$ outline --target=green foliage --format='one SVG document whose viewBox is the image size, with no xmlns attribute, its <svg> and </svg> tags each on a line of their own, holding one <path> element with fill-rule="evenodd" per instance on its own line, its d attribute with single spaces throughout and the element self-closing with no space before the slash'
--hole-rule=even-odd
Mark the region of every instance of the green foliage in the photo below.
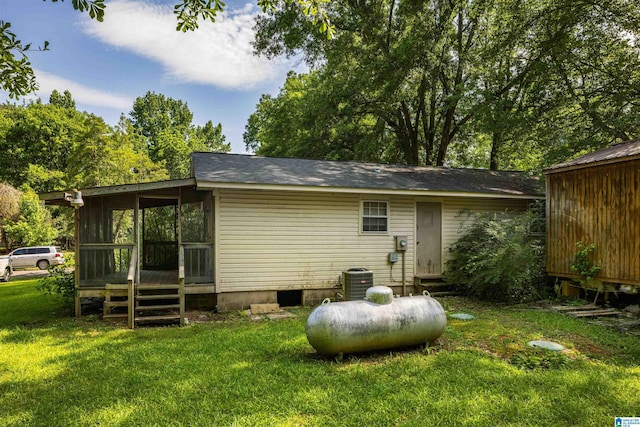
<svg viewBox="0 0 640 427">
<path fill-rule="evenodd" d="M 143 97 L 139 97 L 134 101 L 133 109 L 130 113 L 130 124 L 133 130 L 146 138 L 146 145 L 150 159 L 157 164 L 161 165 L 168 171 L 169 177 L 173 179 L 187 177 L 190 171 L 190 153 L 197 151 L 230 152 L 230 144 L 225 143 L 226 138 L 222 133 L 222 128 L 220 124 L 215 127 L 210 120 L 203 126 L 196 126 L 192 124 L 193 115 L 185 102 L 148 91 Z"/>
<path fill-rule="evenodd" d="M 5 220 L 16 219 L 19 213 L 20 192 L 13 187 L 5 183 L 0 182 L 0 227 Z"/>
<path fill-rule="evenodd" d="M 592 255 L 596 249 L 596 245 L 594 244 L 585 245 L 582 241 L 576 243 L 577 250 L 574 256 L 574 261 L 570 266 L 571 271 L 572 271 L 583 277 L 583 280 L 588 281 L 593 279 L 598 275 L 602 268 L 593 264 Z"/>
<path fill-rule="evenodd" d="M 74 110 L 76 109 L 76 104 L 72 97 L 71 93 L 67 89 L 61 94 L 55 89 L 50 93 L 49 104 L 50 104 L 65 108 L 68 108 Z"/>
<path fill-rule="evenodd" d="M 67 271 L 67 266 L 63 265 L 51 265 L 48 269 L 48 275 L 38 280 L 38 284 L 36 285 L 36 289 L 46 295 L 59 295 L 66 303 L 70 303 L 74 301 L 75 293 L 75 274 L 73 270 Z M 72 262 L 71 255 L 67 255 L 67 263 Z"/>
<path fill-rule="evenodd" d="M 23 44 L 16 36 L 11 29 L 11 24 L 0 19 L 0 89 L 7 91 L 10 98 L 16 99 L 20 96 L 25 95 L 36 90 L 37 86 L 34 74 L 27 56 L 26 55 L 31 48 L 31 44 Z M 44 49 L 47 49 L 46 43 Z"/>
<path fill-rule="evenodd" d="M 334 160 L 349 160 L 397 163 L 404 161 L 398 151 L 388 147 L 393 145 L 382 140 L 390 139 L 382 123 L 376 126 L 376 119 L 374 115 L 358 112 L 346 103 L 339 104 L 331 90 L 336 84 L 337 76 L 330 77 L 321 73 L 298 74 L 290 72 L 284 85 L 277 97 L 266 95 L 262 96 L 255 112 L 249 118 L 243 138 L 248 149 L 265 156 L 308 158 Z"/>
<path fill-rule="evenodd" d="M 539 223 L 538 216 L 532 212 L 524 213 L 513 213 L 506 212 L 470 215 L 471 224 L 465 226 L 462 237 L 448 249 L 452 259 L 446 263 L 445 279 L 449 282 L 463 285 L 470 294 L 485 299 L 503 301 L 523 301 L 539 297 L 545 281 L 545 250 L 542 238 L 531 234 L 532 225 Z"/>
<path fill-rule="evenodd" d="M 104 0 L 72 0 L 72 4 L 75 9 L 81 12 L 87 11 L 92 19 L 96 19 L 97 21 L 102 22 L 104 18 L 104 11 L 105 7 Z M 55 3 L 60 0 L 50 0 Z"/>
<path fill-rule="evenodd" d="M 274 137 L 283 124 L 290 137 L 285 144 L 289 152 L 323 153 L 323 141 L 307 137 L 325 129 L 335 132 L 332 138 L 355 151 L 361 146 L 375 146 L 377 152 L 399 152 L 402 163 L 471 165 L 497 169 L 512 168 L 538 171 L 545 166 L 618 141 L 639 136 L 637 88 L 640 83 L 640 58 L 637 53 L 640 10 L 631 2 L 616 0 L 602 4 L 557 0 L 434 2 L 384 1 L 374 4 L 336 0 L 325 5 L 327 15 L 337 30 L 334 38 L 328 42 L 299 7 L 282 0 L 257 21 L 256 51 L 268 57 L 302 55 L 312 68 L 312 80 L 324 83 L 316 89 L 324 95 L 312 100 L 313 86 L 299 96 L 279 96 L 277 100 L 263 98 L 244 140 L 249 145 L 277 147 Z M 351 139 L 350 128 L 335 126 L 347 117 L 356 118 L 360 139 Z M 297 112 L 300 104 L 314 113 Z M 358 121 L 367 115 L 374 120 Z M 295 119 L 286 121 L 287 112 Z M 272 121 L 274 114 L 283 117 Z"/>
<path fill-rule="evenodd" d="M 194 30 L 198 28 L 198 19 L 200 18 L 214 22 L 218 12 L 222 12 L 226 4 L 220 0 L 186 0 L 174 6 L 174 13 L 176 14 L 178 22 L 176 29 L 183 32 Z"/>
<path fill-rule="evenodd" d="M 5 221 L 4 228 L 8 239 L 14 244 L 20 244 L 24 246 L 28 246 L 47 245 L 52 243 L 57 235 L 57 231 L 52 225 L 50 212 L 40 203 L 37 193 L 27 187 L 23 191 L 19 204 L 20 215 L 16 221 L 10 220 Z"/>
<path fill-rule="evenodd" d="M 55 171 L 63 172 L 67 169 L 70 155 L 75 146 L 87 142 L 82 138 L 85 113 L 51 104 L 43 104 L 39 101 L 22 106 L 6 106 L 0 112 L 5 118 L 0 124 L 3 128 L 0 132 L 0 150 L 3 154 L 0 158 L 0 178 L 17 187 L 25 183 L 29 184 L 35 191 L 52 191 L 66 189 L 66 183 L 62 180 L 56 182 L 52 177 L 61 178 Z M 29 165 L 38 165 L 38 173 L 34 176 L 30 174 Z"/>
<path fill-rule="evenodd" d="M 548 370 L 562 369 L 568 365 L 569 361 L 568 357 L 564 353 L 543 349 L 533 349 L 535 350 L 522 353 L 518 353 L 512 356 L 509 362 L 513 365 L 526 370 L 535 370 L 539 369 Z"/>
<path fill-rule="evenodd" d="M 3 226 L 6 221 L 15 220 L 18 218 L 19 212 L 19 205 L 21 193 L 13 187 L 5 183 L 0 182 L 0 244 L 7 246 L 7 240 L 5 231 Z"/>
</svg>

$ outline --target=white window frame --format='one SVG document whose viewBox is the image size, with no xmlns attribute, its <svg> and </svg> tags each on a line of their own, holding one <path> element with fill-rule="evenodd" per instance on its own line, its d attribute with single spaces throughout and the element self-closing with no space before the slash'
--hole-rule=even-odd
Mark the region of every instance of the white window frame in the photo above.
<svg viewBox="0 0 640 427">
<path fill-rule="evenodd" d="M 361 200 L 360 205 L 360 221 L 359 230 L 360 234 L 369 235 L 388 235 L 390 226 L 390 204 L 388 200 Z M 386 219 L 386 230 L 364 230 L 365 224 L 365 218 L 382 218 Z M 365 203 L 383 203 L 386 207 L 386 215 L 365 215 Z"/>
</svg>

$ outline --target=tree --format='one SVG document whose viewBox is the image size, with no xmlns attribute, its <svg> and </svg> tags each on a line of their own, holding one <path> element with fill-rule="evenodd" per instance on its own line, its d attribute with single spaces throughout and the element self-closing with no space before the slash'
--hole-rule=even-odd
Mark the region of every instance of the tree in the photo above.
<svg viewBox="0 0 640 427">
<path fill-rule="evenodd" d="M 49 104 L 55 105 L 60 107 L 67 108 L 74 110 L 76 109 L 76 104 L 72 97 L 71 93 L 66 89 L 62 95 L 56 90 L 54 89 L 51 94 L 49 100 Z"/>
<path fill-rule="evenodd" d="M 19 216 L 17 220 L 7 220 L 4 225 L 4 229 L 8 239 L 12 244 L 20 244 L 26 246 L 46 245 L 51 244 L 57 235 L 57 231 L 52 225 L 51 215 L 47 209 L 41 205 L 37 194 L 27 187 L 23 189 L 19 204 Z"/>
<path fill-rule="evenodd" d="M 263 94 L 254 113 L 250 116 L 243 136 L 247 149 L 254 151 L 258 154 L 268 156 L 367 161 L 380 161 L 397 162 L 401 159 L 397 150 L 390 149 L 389 134 L 373 114 L 355 112 L 345 103 L 340 103 L 340 97 L 331 91 L 335 84 L 322 73 L 297 74 L 290 72 L 284 85 L 277 97 Z"/>
<path fill-rule="evenodd" d="M 0 242 L 6 246 L 6 235 L 3 227 L 5 222 L 8 221 L 16 220 L 19 213 L 20 192 L 13 187 L 5 183 L 0 183 Z"/>
<path fill-rule="evenodd" d="M 302 53 L 312 65 L 332 83 L 332 93 L 338 97 L 337 103 L 353 114 L 369 114 L 376 118 L 375 123 L 383 122 L 388 131 L 394 135 L 396 149 L 402 153 L 403 162 L 410 164 L 444 164 L 449 147 L 471 122 L 478 107 L 512 86 L 529 67 L 528 60 L 521 60 L 520 71 L 489 93 L 480 93 L 481 77 L 476 66 L 495 40 L 479 37 L 481 31 L 509 18 L 507 9 L 496 13 L 491 2 L 469 1 L 398 2 L 392 1 L 369 4 L 337 0 L 331 3 L 330 15 L 338 30 L 334 40 L 323 41 L 307 22 L 307 18 L 292 6 L 283 3 L 281 9 L 258 21 L 257 51 L 269 56 Z M 493 49 L 495 54 L 505 50 Z"/>
<path fill-rule="evenodd" d="M 209 120 L 204 126 L 196 126 L 192 124 L 193 115 L 185 102 L 148 91 L 144 96 L 137 98 L 130 113 L 130 123 L 135 132 L 145 137 L 149 158 L 154 162 L 164 166 L 172 179 L 186 177 L 189 171 L 190 154 L 195 151 L 207 151 L 226 152 L 230 151 L 230 144 L 226 143 L 221 124 L 215 125 Z"/>
<path fill-rule="evenodd" d="M 107 125 L 102 118 L 90 114 L 85 116 L 82 133 L 78 136 L 80 143 L 74 146 L 69 156 L 69 162 L 65 175 L 65 180 L 70 187 L 81 188 L 145 182 L 166 179 L 168 175 L 161 165 L 154 163 L 149 157 L 143 145 L 143 139 L 140 135 L 136 134 L 127 122 L 122 120 L 119 126 L 114 129 Z"/>
<path fill-rule="evenodd" d="M 0 150 L 3 154 L 0 158 L 0 179 L 5 181 L 15 186 L 19 186 L 25 183 L 31 183 L 35 191 L 51 191 L 66 188 L 66 183 L 52 181 L 50 177 L 59 176 L 58 172 L 65 171 L 68 165 L 68 160 L 74 145 L 80 143 L 83 130 L 84 115 L 75 110 L 48 104 L 43 104 L 39 101 L 23 106 L 6 106 L 0 112 L 5 117 L 2 121 L 3 128 L 0 132 Z M 33 175 L 29 173 L 29 165 L 38 165 L 37 174 Z M 31 180 L 32 178 L 48 184 L 42 186 Z"/>
<path fill-rule="evenodd" d="M 557 0 L 525 1 L 434 0 L 430 1 L 392 0 L 373 3 L 333 0 L 327 7 L 327 14 L 336 27 L 335 38 L 328 40 L 319 33 L 298 6 L 284 1 L 257 22 L 256 51 L 269 57 L 281 55 L 302 55 L 327 84 L 328 94 L 323 99 L 339 106 L 332 118 L 339 119 L 343 110 L 353 115 L 373 115 L 375 126 L 383 123 L 404 163 L 441 165 L 450 162 L 448 154 L 454 152 L 458 159 L 464 159 L 467 152 L 484 153 L 487 165 L 494 169 L 519 163 L 521 152 L 529 162 L 539 162 L 550 146 L 551 119 L 562 120 L 562 111 L 579 110 L 575 123 L 590 123 L 590 130 L 609 122 L 603 116 L 596 122 L 595 106 L 608 108 L 630 119 L 634 116 L 635 83 L 639 14 L 637 6 L 624 0 L 606 2 Z M 597 84 L 598 92 L 585 92 L 585 83 L 592 81 L 608 82 L 613 79 L 600 79 L 595 70 L 603 76 L 619 76 L 615 64 L 626 72 L 614 85 Z M 287 146 L 302 145 L 297 151 L 315 151 L 305 139 L 293 139 Z M 264 144 L 252 140 L 255 136 L 272 134 L 248 128 L 249 145 Z M 319 123 L 313 122 L 296 134 L 303 135 Z M 255 118 L 253 127 L 262 120 L 268 126 L 273 121 Z M 390 141 L 366 139 L 367 145 Z M 264 97 L 264 107 L 277 105 Z M 559 79 L 567 70 L 572 72 L 568 79 Z M 299 97 L 286 102 L 301 103 Z M 527 168 L 539 167 L 528 163 Z"/>
<path fill-rule="evenodd" d="M 222 126 L 219 122 L 216 126 L 210 119 L 204 126 L 196 126 L 193 136 L 203 148 L 204 151 L 221 152 L 226 152 L 230 150 L 230 145 L 224 141 L 226 141 L 226 137 L 222 132 Z"/>
</svg>

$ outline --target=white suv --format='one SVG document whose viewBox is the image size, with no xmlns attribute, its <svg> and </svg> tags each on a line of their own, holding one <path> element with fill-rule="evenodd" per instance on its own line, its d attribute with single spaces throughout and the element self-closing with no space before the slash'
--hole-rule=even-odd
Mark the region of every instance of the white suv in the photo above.
<svg viewBox="0 0 640 427">
<path fill-rule="evenodd" d="M 8 256 L 0 256 L 0 281 L 8 282 L 10 279 L 12 273 L 11 260 Z"/>
<path fill-rule="evenodd" d="M 58 247 L 52 246 L 40 246 L 36 247 L 27 247 L 17 249 L 10 253 L 11 263 L 12 268 L 22 268 L 37 267 L 42 270 L 46 269 L 51 265 L 59 265 L 65 262 L 63 254 Z"/>
</svg>

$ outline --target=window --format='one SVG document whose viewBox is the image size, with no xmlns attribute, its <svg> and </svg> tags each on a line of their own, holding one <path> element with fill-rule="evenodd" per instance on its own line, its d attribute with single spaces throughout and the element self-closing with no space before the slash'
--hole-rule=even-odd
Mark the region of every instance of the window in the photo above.
<svg viewBox="0 0 640 427">
<path fill-rule="evenodd" d="M 386 233 L 388 230 L 388 202 L 384 201 L 362 201 L 362 233 Z"/>
</svg>

